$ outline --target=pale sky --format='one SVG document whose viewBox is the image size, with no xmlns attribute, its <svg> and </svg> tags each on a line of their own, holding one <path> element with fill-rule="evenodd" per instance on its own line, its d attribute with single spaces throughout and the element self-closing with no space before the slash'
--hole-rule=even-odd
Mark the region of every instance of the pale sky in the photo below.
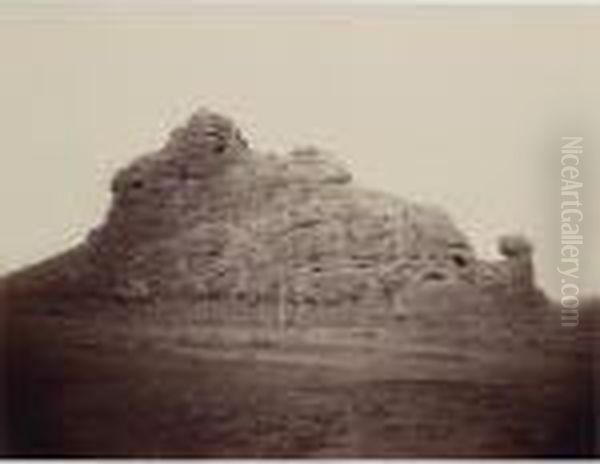
<svg viewBox="0 0 600 464">
<path fill-rule="evenodd" d="M 536 243 L 538 271 L 546 289 L 557 295 L 558 284 L 561 136 L 584 136 L 583 173 L 584 246 L 582 292 L 599 291 L 598 226 L 594 206 L 599 197 L 596 132 L 600 118 L 600 9 L 532 8 L 495 9 L 333 8 L 328 10 L 204 9 L 154 12 L 142 9 L 125 12 L 54 10 L 0 6 L 0 119 L 3 129 L 0 138 L 0 273 L 11 271 L 69 248 L 84 238 L 87 231 L 101 220 L 109 204 L 109 185 L 112 174 L 137 156 L 160 147 L 170 129 L 184 122 L 197 106 L 206 106 L 235 118 L 256 148 L 283 153 L 298 145 L 316 145 L 328 149 L 349 164 L 359 182 L 412 199 L 436 203 L 446 208 L 483 256 L 493 256 L 498 234 L 523 231 Z"/>
</svg>

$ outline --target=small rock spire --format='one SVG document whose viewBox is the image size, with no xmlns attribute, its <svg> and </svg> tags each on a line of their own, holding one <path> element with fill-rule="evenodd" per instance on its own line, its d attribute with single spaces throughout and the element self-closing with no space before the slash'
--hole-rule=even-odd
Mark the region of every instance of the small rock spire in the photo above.
<svg viewBox="0 0 600 464">
<path fill-rule="evenodd" d="M 511 286 L 514 290 L 529 290 L 535 287 L 535 281 L 533 259 L 533 246 L 530 240 L 524 236 L 520 235 L 504 235 L 499 238 L 498 243 L 498 247 L 500 254 L 504 256 L 509 266 Z"/>
</svg>

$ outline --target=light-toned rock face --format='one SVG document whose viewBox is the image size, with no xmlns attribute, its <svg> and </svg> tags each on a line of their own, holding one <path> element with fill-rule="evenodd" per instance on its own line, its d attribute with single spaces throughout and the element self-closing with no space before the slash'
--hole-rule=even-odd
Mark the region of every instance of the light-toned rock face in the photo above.
<svg viewBox="0 0 600 464">
<path fill-rule="evenodd" d="M 225 298 L 251 302 L 259 300 L 280 299 L 309 306 L 371 303 L 375 306 L 384 301 L 397 301 L 397 295 L 408 295 L 422 286 L 450 283 L 476 284 L 475 274 L 480 266 L 468 241 L 443 211 L 435 207 L 414 204 L 384 193 L 355 186 L 347 169 L 332 156 L 312 147 L 296 150 L 285 157 L 254 152 L 231 120 L 203 109 L 192 116 L 186 126 L 175 130 L 163 149 L 142 158 L 118 174 L 113 183 L 113 203 L 105 224 L 91 235 L 88 244 L 98 282 L 105 281 L 107 289 L 130 296 L 166 298 L 172 295 L 187 295 L 197 298 Z"/>
</svg>

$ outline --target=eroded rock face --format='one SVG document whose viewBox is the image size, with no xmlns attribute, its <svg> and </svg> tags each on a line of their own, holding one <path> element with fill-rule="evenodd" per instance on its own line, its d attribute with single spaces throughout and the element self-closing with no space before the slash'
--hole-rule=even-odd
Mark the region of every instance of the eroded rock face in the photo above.
<svg viewBox="0 0 600 464">
<path fill-rule="evenodd" d="M 330 155 L 312 147 L 296 150 L 285 157 L 253 151 L 234 124 L 228 118 L 203 110 L 192 116 L 186 126 L 175 130 L 163 149 L 144 157 L 119 173 L 113 184 L 113 204 L 105 224 L 91 235 L 87 245 L 96 282 L 102 282 L 107 291 L 140 298 L 167 298 L 171 295 L 187 295 L 199 300 L 224 298 L 249 302 L 283 299 L 294 304 L 308 307 L 346 305 L 380 306 L 383 301 L 397 307 L 399 294 L 407 295 L 424 285 L 456 282 L 477 286 L 478 261 L 469 242 L 443 211 L 435 207 L 410 203 L 394 196 L 353 185 L 350 172 Z"/>
</svg>

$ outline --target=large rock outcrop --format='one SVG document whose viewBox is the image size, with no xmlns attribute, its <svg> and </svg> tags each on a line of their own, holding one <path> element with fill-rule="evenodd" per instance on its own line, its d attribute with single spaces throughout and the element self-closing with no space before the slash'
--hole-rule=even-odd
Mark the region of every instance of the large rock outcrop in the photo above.
<svg viewBox="0 0 600 464">
<path fill-rule="evenodd" d="M 0 453 L 18 456 L 317 457 L 532 456 L 591 454 L 594 449 L 594 406 L 598 301 L 581 308 L 580 329 L 567 331 L 559 325 L 560 305 L 541 299 L 535 287 L 530 243 L 519 236 L 506 236 L 498 242 L 503 259 L 491 263 L 478 258 L 466 238 L 442 210 L 355 185 L 348 170 L 331 155 L 310 147 L 282 156 L 256 152 L 227 118 L 202 110 L 172 134 L 163 147 L 120 171 L 113 182 L 113 202 L 104 221 L 78 248 L 0 280 L 0 312 L 5 338 L 0 345 L 0 363 L 5 359 L 6 414 L 0 409 Z"/>
<path fill-rule="evenodd" d="M 163 148 L 140 159 L 117 174 L 113 183 L 113 203 L 104 224 L 92 232 L 83 249 L 85 254 L 78 288 L 86 288 L 86 280 L 96 292 L 105 292 L 125 298 L 155 300 L 186 296 L 196 301 L 225 299 L 248 303 L 249 309 L 268 301 L 308 309 L 349 306 L 402 312 L 406 297 L 428 284 L 453 283 L 486 287 L 479 277 L 488 264 L 478 261 L 468 240 L 441 209 L 409 202 L 391 195 L 354 185 L 348 170 L 330 154 L 311 147 L 296 150 L 285 156 L 261 153 L 252 149 L 239 130 L 228 118 L 201 109 L 182 127 L 173 132 Z"/>
</svg>

